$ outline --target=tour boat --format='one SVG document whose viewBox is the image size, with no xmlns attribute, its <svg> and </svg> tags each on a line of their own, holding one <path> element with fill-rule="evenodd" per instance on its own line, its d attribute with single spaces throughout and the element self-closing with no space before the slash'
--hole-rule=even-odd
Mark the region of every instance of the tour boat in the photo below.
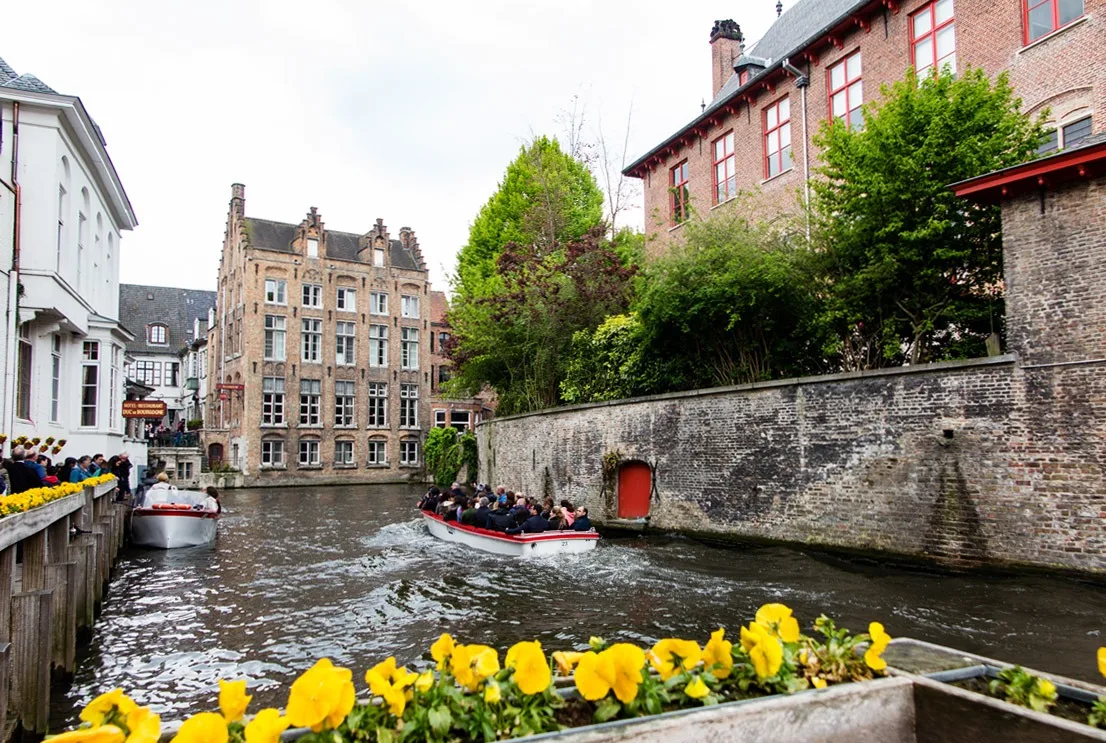
<svg viewBox="0 0 1106 743">
<path fill-rule="evenodd" d="M 136 545 L 167 549 L 205 545 L 214 542 L 216 535 L 216 526 L 219 514 L 205 507 L 208 496 L 203 492 L 171 489 L 152 488 L 146 491 L 140 504 L 134 507 L 131 517 L 131 540 Z"/>
<path fill-rule="evenodd" d="M 455 521 L 446 521 L 435 513 L 422 510 L 421 514 L 432 536 L 445 541 L 455 542 L 491 553 L 512 556 L 530 555 L 539 556 L 564 553 L 580 553 L 595 549 L 600 536 L 594 531 L 551 531 L 535 534 L 508 535 L 504 533 L 461 524 Z"/>
</svg>

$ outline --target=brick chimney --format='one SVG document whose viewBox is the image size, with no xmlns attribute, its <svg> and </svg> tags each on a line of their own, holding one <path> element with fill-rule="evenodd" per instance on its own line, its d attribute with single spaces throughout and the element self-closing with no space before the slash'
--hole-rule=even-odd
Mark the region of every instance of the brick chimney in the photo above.
<svg viewBox="0 0 1106 743">
<path fill-rule="evenodd" d="M 240 218 L 244 216 L 245 186 L 239 183 L 234 183 L 232 186 L 232 194 L 230 202 L 230 210 Z"/>
<path fill-rule="evenodd" d="M 733 63 L 743 53 L 744 45 L 744 38 L 738 24 L 731 19 L 715 21 L 710 38 L 712 54 L 712 97 L 715 97 L 734 72 Z"/>
</svg>

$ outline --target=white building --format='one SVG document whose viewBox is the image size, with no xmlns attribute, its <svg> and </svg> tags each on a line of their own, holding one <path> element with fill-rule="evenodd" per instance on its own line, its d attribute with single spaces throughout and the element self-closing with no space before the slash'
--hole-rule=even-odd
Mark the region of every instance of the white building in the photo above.
<svg viewBox="0 0 1106 743">
<path fill-rule="evenodd" d="M 185 420 L 204 420 L 206 411 L 208 371 L 207 344 L 208 330 L 214 322 L 214 307 L 212 307 L 206 317 L 194 319 L 192 341 L 181 353 L 185 386 L 183 400 Z"/>
<path fill-rule="evenodd" d="M 182 359 L 182 352 L 201 339 L 206 342 L 208 315 L 215 306 L 216 292 L 210 291 L 128 284 L 119 286 L 120 322 L 135 335 L 126 345 L 128 358 L 125 373 L 127 378 L 153 388 L 154 392 L 146 397 L 148 401 L 158 400 L 166 402 L 167 414 L 163 421 L 152 421 L 155 425 L 163 423 L 173 430 L 182 419 L 186 421 L 192 416 L 185 411 L 193 401 L 193 387 L 198 387 L 198 378 L 187 365 L 188 359 Z"/>
<path fill-rule="evenodd" d="M 59 94 L 31 75 L 19 75 L 0 59 L 0 267 L 4 274 L 0 284 L 6 301 L 0 338 L 4 356 L 3 389 L 0 399 L 0 432 L 68 440 L 61 457 L 129 450 L 136 465 L 145 462 L 145 446 L 124 441 L 124 423 L 121 412 L 125 344 L 133 337 L 118 319 L 120 233 L 136 226 L 135 216 L 99 130 L 79 98 Z"/>
</svg>

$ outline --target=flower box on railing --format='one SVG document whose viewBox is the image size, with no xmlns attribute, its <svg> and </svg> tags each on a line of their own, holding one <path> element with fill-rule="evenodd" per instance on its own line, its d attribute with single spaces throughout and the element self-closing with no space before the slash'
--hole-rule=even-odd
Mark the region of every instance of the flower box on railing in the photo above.
<svg viewBox="0 0 1106 743">
<path fill-rule="evenodd" d="M 41 505 L 24 512 L 7 515 L 0 519 L 0 550 L 7 548 L 43 530 L 60 519 L 80 510 L 84 504 L 84 493 L 76 493 Z"/>
<path fill-rule="evenodd" d="M 100 483 L 94 486 L 94 496 L 98 498 L 115 490 L 118 485 L 118 480 L 114 479 L 109 481 Z"/>
</svg>

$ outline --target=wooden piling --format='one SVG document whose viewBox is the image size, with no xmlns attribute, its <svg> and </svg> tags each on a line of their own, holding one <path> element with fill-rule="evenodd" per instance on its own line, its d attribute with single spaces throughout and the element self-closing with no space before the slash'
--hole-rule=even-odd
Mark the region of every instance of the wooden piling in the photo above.
<svg viewBox="0 0 1106 743">
<path fill-rule="evenodd" d="M 99 526 L 94 526 L 91 536 L 93 541 L 95 562 L 94 569 L 90 574 L 94 600 L 94 606 L 98 608 L 103 598 L 107 558 L 106 551 L 106 542 L 105 535 Z"/>
<path fill-rule="evenodd" d="M 90 627 L 93 619 L 92 604 L 92 593 L 89 581 L 89 566 L 91 543 L 84 537 L 79 537 L 69 545 L 69 560 L 75 563 L 74 568 L 74 577 L 75 591 L 74 595 L 75 617 L 75 624 L 77 628 L 83 628 Z"/>
<path fill-rule="evenodd" d="M 22 540 L 23 559 L 22 564 L 22 591 L 27 592 L 45 589 L 46 579 L 45 570 L 47 551 L 46 531 L 39 531 Z"/>
<path fill-rule="evenodd" d="M 0 644 L 10 643 L 11 638 L 11 598 L 13 589 L 16 549 L 14 545 L 0 550 Z"/>
<path fill-rule="evenodd" d="M 70 538 L 70 519 L 68 515 L 52 523 L 47 529 L 47 552 L 48 562 L 53 563 L 66 562 L 68 558 L 68 549 Z"/>
<path fill-rule="evenodd" d="M 10 665 L 10 698 L 16 720 L 21 723 L 24 729 L 36 733 L 46 733 L 50 698 L 50 672 L 52 625 L 52 597 L 50 591 L 40 590 L 19 593 L 12 596 L 12 653 Z"/>
<path fill-rule="evenodd" d="M 0 737 L 6 736 L 7 724 L 7 710 L 10 697 L 10 679 L 9 681 L 11 647 L 9 643 L 0 643 Z"/>
<path fill-rule="evenodd" d="M 47 564 L 47 588 L 53 594 L 52 643 L 52 661 L 53 667 L 67 673 L 75 672 L 76 634 L 76 562 L 66 562 Z"/>
</svg>

